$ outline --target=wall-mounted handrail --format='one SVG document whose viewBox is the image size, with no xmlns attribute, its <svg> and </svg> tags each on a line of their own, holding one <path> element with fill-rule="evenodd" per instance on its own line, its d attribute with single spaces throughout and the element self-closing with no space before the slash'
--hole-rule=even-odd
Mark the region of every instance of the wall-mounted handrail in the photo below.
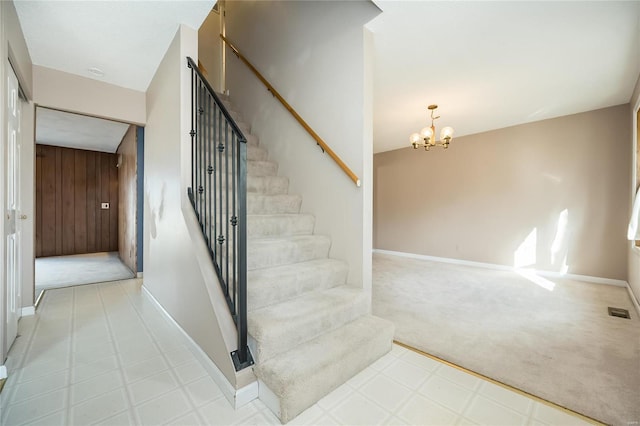
<svg viewBox="0 0 640 426">
<path fill-rule="evenodd" d="M 358 187 L 361 185 L 360 179 L 307 123 L 265 78 L 238 50 L 224 35 L 220 34 L 221 39 L 225 42 L 234 53 L 256 76 L 266 87 L 281 103 L 293 116 L 299 123 L 313 138 L 321 148 L 325 152 L 330 156 Z"/>
</svg>

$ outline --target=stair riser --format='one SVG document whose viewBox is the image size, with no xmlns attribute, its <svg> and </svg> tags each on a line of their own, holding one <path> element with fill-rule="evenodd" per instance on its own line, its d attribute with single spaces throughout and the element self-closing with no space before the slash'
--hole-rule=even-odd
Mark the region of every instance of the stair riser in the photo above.
<svg viewBox="0 0 640 426">
<path fill-rule="evenodd" d="M 313 233 L 315 221 L 313 216 L 309 215 L 251 215 L 247 217 L 248 231 L 249 238 L 276 236 L 305 235 L 309 235 Z"/>
<path fill-rule="evenodd" d="M 247 161 L 247 176 L 273 176 L 277 175 L 278 165 L 277 163 L 270 161 Z M 226 162 L 223 162 L 221 169 L 223 171 L 227 170 Z M 230 173 L 234 172 L 232 165 L 230 164 L 228 168 Z M 220 167 L 216 162 L 216 168 Z"/>
<path fill-rule="evenodd" d="M 257 340 L 253 337 L 254 323 L 249 314 L 249 344 L 253 356 L 256 363 L 264 362 L 284 352 L 295 350 L 296 346 L 311 340 L 322 334 L 336 329 L 367 313 L 369 306 L 366 293 L 360 292 L 359 297 L 344 299 L 336 298 L 332 306 L 327 306 L 301 318 L 294 324 L 279 324 L 269 330 Z"/>
<path fill-rule="evenodd" d="M 302 199 L 299 195 L 279 194 L 281 195 L 272 195 L 254 194 L 247 194 L 247 212 L 249 215 L 254 214 L 277 214 L 298 213 L 300 210 Z"/>
<path fill-rule="evenodd" d="M 247 260 L 249 270 L 301 262 L 328 257 L 330 245 L 330 240 L 327 238 L 322 238 L 318 237 L 310 240 L 301 242 L 293 240 L 291 241 L 281 241 L 271 244 L 261 242 L 249 241 Z"/>
<path fill-rule="evenodd" d="M 348 269 L 346 263 L 327 259 L 324 263 L 316 267 L 305 268 L 303 263 L 297 268 L 289 268 L 278 274 L 268 274 L 263 270 L 248 271 L 248 312 L 294 298 L 307 292 L 327 289 L 346 283 Z"/>
<path fill-rule="evenodd" d="M 261 176 L 247 175 L 247 193 L 257 193 L 269 195 L 286 194 L 288 190 L 289 183 L 288 178 L 281 176 Z M 226 201 L 226 193 L 228 189 L 230 195 L 233 190 L 233 182 L 229 180 L 229 186 L 227 189 L 227 179 L 228 175 L 223 175 L 221 180 L 220 177 L 212 177 L 211 181 L 207 178 L 204 184 L 209 188 L 214 189 L 217 191 L 222 191 L 221 198 Z"/>
<path fill-rule="evenodd" d="M 203 121 L 198 131 L 199 131 L 203 138 L 202 140 L 206 145 L 208 142 L 210 137 L 213 136 L 212 144 L 216 146 L 218 139 L 217 135 L 219 135 L 220 129 Z M 259 141 L 258 137 L 250 133 L 245 125 L 241 125 L 243 126 L 238 126 L 240 130 L 245 137 L 249 146 L 259 146 Z M 226 136 L 226 141 L 232 141 L 233 136 L 233 132 L 230 130 L 228 130 Z M 225 141 L 224 135 L 222 138 L 223 142 Z M 223 136 L 224 134 L 224 128 L 223 130 Z"/>
<path fill-rule="evenodd" d="M 261 147 L 253 145 L 247 145 L 247 161 L 266 161 L 268 156 L 267 150 Z M 204 155 L 208 157 L 209 155 L 209 148 L 205 146 Z M 231 153 L 228 160 L 231 161 Z M 215 155 L 218 155 L 218 152 L 216 150 Z M 224 163 L 224 157 L 223 160 Z"/>
<path fill-rule="evenodd" d="M 313 216 L 307 215 L 302 215 L 278 216 L 274 217 L 259 215 L 261 216 L 249 215 L 247 218 L 247 233 L 249 239 L 255 238 L 288 236 L 299 235 L 312 235 L 314 224 L 314 220 Z M 224 217 L 215 216 L 211 223 L 215 223 L 219 227 L 221 223 L 226 225 L 228 218 Z M 209 224 L 208 220 L 205 224 Z"/>
</svg>

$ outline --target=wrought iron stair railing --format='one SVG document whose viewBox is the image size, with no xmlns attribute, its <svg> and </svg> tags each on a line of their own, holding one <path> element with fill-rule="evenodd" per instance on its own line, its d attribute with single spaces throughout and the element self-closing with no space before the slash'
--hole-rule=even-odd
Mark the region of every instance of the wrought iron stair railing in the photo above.
<svg viewBox="0 0 640 426">
<path fill-rule="evenodd" d="M 247 169 L 247 147 L 246 138 L 228 111 L 192 59 L 188 56 L 187 65 L 191 70 L 191 161 L 192 165 L 191 186 L 188 190 L 188 195 L 197 217 L 219 281 L 237 328 L 238 348 L 230 354 L 237 371 L 252 365 L 253 361 L 247 343 L 247 210 L 246 205 Z"/>
</svg>

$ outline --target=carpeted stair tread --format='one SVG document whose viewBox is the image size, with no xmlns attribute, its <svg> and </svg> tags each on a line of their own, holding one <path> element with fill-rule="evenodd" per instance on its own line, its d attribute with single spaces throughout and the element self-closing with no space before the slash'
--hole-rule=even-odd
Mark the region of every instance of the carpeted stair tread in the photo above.
<svg viewBox="0 0 640 426">
<path fill-rule="evenodd" d="M 247 255 L 247 266 L 248 270 L 258 269 L 263 268 L 308 261 L 314 259 L 327 258 L 331 242 L 328 237 L 320 235 L 308 235 L 306 236 L 275 237 L 254 239 L 248 240 Z"/>
<path fill-rule="evenodd" d="M 369 307 L 367 294 L 360 288 L 350 287 L 345 285 L 325 290 L 314 292 L 251 312 L 248 319 L 248 330 L 251 337 L 250 344 L 254 358 L 258 363 L 269 359 L 281 352 L 295 347 L 324 333 L 335 329 L 365 314 Z"/>
<path fill-rule="evenodd" d="M 313 233 L 315 222 L 314 216 L 309 214 L 268 214 L 264 215 L 247 215 L 247 230 L 249 238 L 273 236 L 298 235 L 309 235 Z"/>
<path fill-rule="evenodd" d="M 391 350 L 394 328 L 391 322 L 370 315 L 366 315 L 294 348 L 256 366 L 254 371 L 259 379 L 268 389 L 268 394 L 261 384 L 260 397 L 281 420 L 286 423 L 355 375 L 383 355 Z"/>
<path fill-rule="evenodd" d="M 268 194 L 284 194 L 288 192 L 289 182 L 288 178 L 283 176 L 259 176 L 247 175 L 247 192 L 254 192 Z"/>
<path fill-rule="evenodd" d="M 347 283 L 348 267 L 345 262 L 334 259 L 326 258 L 275 267 L 249 271 L 247 276 L 248 288 L 248 308 L 249 312 L 296 297 L 306 292 L 322 290 Z"/>
<path fill-rule="evenodd" d="M 291 194 L 269 194 L 247 193 L 247 214 L 268 214 L 291 213 L 298 213 L 300 210 L 302 199 L 301 195 Z"/>
</svg>

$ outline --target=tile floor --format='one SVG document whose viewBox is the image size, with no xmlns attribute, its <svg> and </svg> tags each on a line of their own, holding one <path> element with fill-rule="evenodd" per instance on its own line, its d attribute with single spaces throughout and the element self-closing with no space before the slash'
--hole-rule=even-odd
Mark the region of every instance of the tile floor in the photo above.
<svg viewBox="0 0 640 426">
<path fill-rule="evenodd" d="M 48 290 L 36 315 L 21 319 L 19 327 L 20 336 L 10 351 L 6 365 L 10 375 L 0 396 L 0 425 L 43 425 L 152 425 L 159 424 L 188 425 L 215 424 L 272 425 L 281 423 L 259 399 L 234 411 L 197 357 L 193 355 L 183 336 L 140 291 L 141 279 Z M 401 347 L 395 344 L 392 351 L 297 417 L 289 424 L 352 425 L 396 424 L 425 425 L 568 425 L 589 424 L 581 419 Z"/>
</svg>

